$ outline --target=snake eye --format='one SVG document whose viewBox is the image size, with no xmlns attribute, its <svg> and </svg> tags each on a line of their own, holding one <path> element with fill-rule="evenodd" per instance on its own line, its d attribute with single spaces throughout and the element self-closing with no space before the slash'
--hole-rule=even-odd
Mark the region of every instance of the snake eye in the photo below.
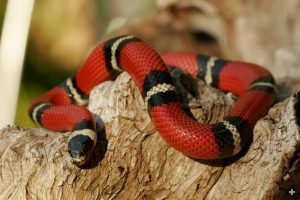
<svg viewBox="0 0 300 200">
<path fill-rule="evenodd" d="M 87 135 L 78 134 L 74 135 L 72 134 L 69 140 L 68 144 L 69 154 L 70 154 L 72 163 L 78 166 L 80 166 L 86 163 L 92 153 L 93 150 L 96 142 L 91 138 Z"/>
</svg>

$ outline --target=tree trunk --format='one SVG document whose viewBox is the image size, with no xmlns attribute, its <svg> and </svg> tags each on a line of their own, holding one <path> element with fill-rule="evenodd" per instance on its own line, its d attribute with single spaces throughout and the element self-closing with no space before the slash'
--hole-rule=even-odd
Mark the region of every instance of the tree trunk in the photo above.
<svg viewBox="0 0 300 200">
<path fill-rule="evenodd" d="M 140 93 L 126 72 L 122 73 L 115 81 L 110 81 L 97 86 L 90 95 L 89 109 L 97 116 L 101 116 L 103 123 L 98 118 L 98 124 L 102 128 L 99 134 L 101 136 L 93 156 L 93 162 L 87 169 L 80 169 L 70 163 L 67 150 L 67 140 L 70 133 L 55 133 L 42 129 L 20 128 L 15 126 L 2 128 L 0 132 L 0 199 L 7 199 L 290 199 L 300 194 L 300 111 L 299 94 L 291 95 L 293 90 L 300 87 L 300 81 L 296 79 L 300 74 L 300 54 L 296 47 L 296 39 L 300 32 L 297 8 L 300 1 L 285 2 L 277 0 L 271 4 L 258 1 L 180 1 L 157 1 L 161 9 L 153 16 L 128 25 L 115 34 L 126 33 L 138 35 L 160 52 L 171 50 L 189 50 L 217 55 L 226 58 L 234 58 L 264 64 L 275 76 L 279 85 L 279 95 L 277 103 L 272 107 L 267 115 L 256 124 L 254 131 L 253 142 L 246 154 L 237 161 L 215 162 L 200 162 L 183 155 L 167 145 L 156 131 L 151 121 Z M 189 97 L 192 112 L 200 123 L 214 123 L 222 119 L 236 100 L 231 93 L 225 94 L 198 81 L 200 99 Z M 292 188 L 297 192 L 292 196 L 287 192 Z M 277 15 L 279 8 L 284 10 Z M 290 24 L 287 31 L 286 23 Z"/>
</svg>

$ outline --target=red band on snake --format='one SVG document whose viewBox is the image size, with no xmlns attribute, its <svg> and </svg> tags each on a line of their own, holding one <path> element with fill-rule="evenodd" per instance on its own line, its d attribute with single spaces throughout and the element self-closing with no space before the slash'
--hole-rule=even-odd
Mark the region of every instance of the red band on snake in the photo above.
<svg viewBox="0 0 300 200">
<path fill-rule="evenodd" d="M 73 78 L 68 79 L 32 102 L 29 113 L 32 119 L 38 124 L 47 129 L 55 131 L 72 131 L 68 145 L 72 161 L 75 165 L 83 165 L 88 160 L 97 140 L 93 116 L 83 105 L 86 105 L 89 92 L 97 85 L 107 80 L 114 79 L 123 70 L 130 74 L 140 91 L 147 105 L 150 116 L 157 130 L 169 145 L 188 156 L 199 159 L 217 159 L 230 157 L 236 154 L 251 140 L 253 128 L 257 121 L 265 115 L 274 102 L 276 90 L 275 82 L 269 71 L 258 65 L 242 62 L 221 60 L 215 57 L 204 56 L 193 53 L 172 53 L 165 55 L 161 58 L 153 49 L 139 39 L 133 36 L 120 36 L 101 43 L 93 51 L 89 56 L 82 67 Z M 167 67 L 178 67 L 195 77 L 201 78 L 207 83 L 224 91 L 228 91 L 239 96 L 235 104 L 223 120 L 215 124 L 202 124 L 189 117 L 184 111 L 177 97 L 174 84 Z"/>
</svg>

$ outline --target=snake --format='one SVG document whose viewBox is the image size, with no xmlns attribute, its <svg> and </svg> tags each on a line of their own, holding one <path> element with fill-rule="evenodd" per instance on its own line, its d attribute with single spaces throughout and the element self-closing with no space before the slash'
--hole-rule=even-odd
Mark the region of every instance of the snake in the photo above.
<svg viewBox="0 0 300 200">
<path fill-rule="evenodd" d="M 167 53 L 161 56 L 150 46 L 137 37 L 130 35 L 123 35 L 103 41 L 94 48 L 78 71 L 74 75 L 31 102 L 29 112 L 31 119 L 38 125 L 46 129 L 59 132 L 71 132 L 68 141 L 68 150 L 72 163 L 78 166 L 86 164 L 89 160 L 97 142 L 97 133 L 95 120 L 92 114 L 86 107 L 90 91 L 99 84 L 108 80 L 114 80 L 121 72 L 126 71 L 132 78 L 144 99 L 147 110 L 156 129 L 167 144 L 183 154 L 192 158 L 206 160 L 215 160 L 229 158 L 236 155 L 251 141 L 254 127 L 258 120 L 265 116 L 275 100 L 277 91 L 275 80 L 270 72 L 265 68 L 259 65 L 247 62 L 226 60 L 211 56 L 202 55 L 192 52 L 175 52 Z M 213 124 L 199 123 L 185 112 L 179 100 L 173 80 L 169 72 L 170 67 L 180 68 L 193 77 L 201 79 L 207 84 L 226 92 L 230 92 L 239 97 L 223 119 Z"/>
</svg>

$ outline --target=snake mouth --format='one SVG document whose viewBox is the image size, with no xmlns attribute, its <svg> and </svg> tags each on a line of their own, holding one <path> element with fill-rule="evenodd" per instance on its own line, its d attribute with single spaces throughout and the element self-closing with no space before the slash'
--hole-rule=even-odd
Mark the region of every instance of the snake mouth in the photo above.
<svg viewBox="0 0 300 200">
<path fill-rule="evenodd" d="M 84 152 L 76 150 L 69 150 L 69 156 L 70 154 L 72 164 L 76 165 L 76 166 L 80 167 L 86 164 L 89 160 L 92 154 L 92 148 L 90 151 Z"/>
<path fill-rule="evenodd" d="M 80 155 L 80 153 L 76 154 L 73 153 L 75 152 L 69 154 L 71 154 L 71 162 L 77 166 L 81 166 L 83 165 L 88 161 L 89 157 L 90 156 L 84 155 Z"/>
</svg>

